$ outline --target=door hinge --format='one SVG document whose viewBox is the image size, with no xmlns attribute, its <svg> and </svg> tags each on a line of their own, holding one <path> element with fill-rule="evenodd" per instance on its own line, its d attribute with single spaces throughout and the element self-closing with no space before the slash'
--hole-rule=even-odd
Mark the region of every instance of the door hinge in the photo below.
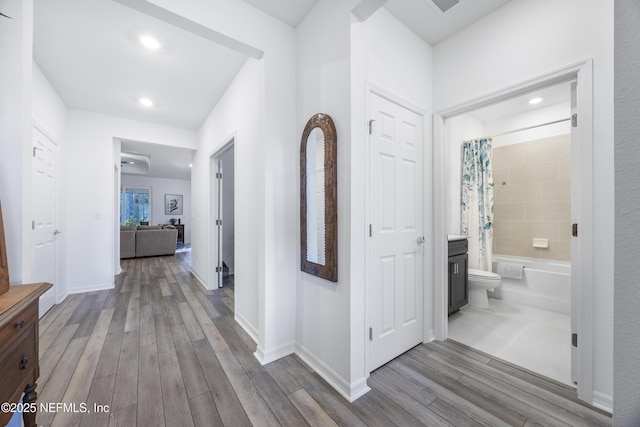
<svg viewBox="0 0 640 427">
<path fill-rule="evenodd" d="M 577 333 L 573 333 L 572 336 L 572 344 L 574 347 L 578 347 L 578 335 Z"/>
<path fill-rule="evenodd" d="M 216 179 L 222 179 L 222 174 L 221 172 L 217 172 L 216 175 Z"/>
<path fill-rule="evenodd" d="M 572 236 L 574 237 L 578 237 L 578 225 L 579 224 L 575 223 L 573 224 L 572 225 Z"/>
<path fill-rule="evenodd" d="M 578 125 L 578 115 L 577 113 L 573 113 L 571 117 L 571 123 L 572 127 L 577 127 Z"/>
<path fill-rule="evenodd" d="M 369 133 L 370 136 L 372 133 L 372 126 L 374 121 L 375 121 L 374 119 L 370 119 L 368 123 Z"/>
<path fill-rule="evenodd" d="M 216 226 L 222 226 L 222 220 L 220 219 L 216 219 Z"/>
<path fill-rule="evenodd" d="M 369 224 L 369 236 L 372 237 L 372 224 Z"/>
<path fill-rule="evenodd" d="M 369 340 L 372 341 L 373 341 L 373 332 L 371 326 L 369 329 Z"/>
<path fill-rule="evenodd" d="M 35 220 L 32 220 L 32 230 L 35 230 Z"/>
</svg>

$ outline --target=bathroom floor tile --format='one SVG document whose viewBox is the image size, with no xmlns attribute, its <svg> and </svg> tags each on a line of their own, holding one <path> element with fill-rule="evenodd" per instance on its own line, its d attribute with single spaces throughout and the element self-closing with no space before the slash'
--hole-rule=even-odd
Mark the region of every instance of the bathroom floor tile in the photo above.
<svg viewBox="0 0 640 427">
<path fill-rule="evenodd" d="M 457 314 L 449 317 L 449 338 L 556 380 L 572 386 L 571 377 L 570 315 L 558 313 L 495 299 L 490 299 L 490 310 L 465 307 Z"/>
</svg>

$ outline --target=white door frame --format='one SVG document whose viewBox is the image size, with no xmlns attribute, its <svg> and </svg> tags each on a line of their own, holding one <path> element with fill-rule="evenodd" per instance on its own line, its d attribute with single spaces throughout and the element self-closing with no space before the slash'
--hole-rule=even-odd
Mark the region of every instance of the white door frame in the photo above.
<svg viewBox="0 0 640 427">
<path fill-rule="evenodd" d="M 572 215 L 572 221 L 579 224 L 579 236 L 571 247 L 577 249 L 572 259 L 578 261 L 572 265 L 572 280 L 580 284 L 577 290 L 577 312 L 571 314 L 576 316 L 579 341 L 577 352 L 577 389 L 579 399 L 593 403 L 593 314 L 594 308 L 593 287 L 594 193 L 593 170 L 593 60 L 589 59 L 557 71 L 465 103 L 450 109 L 434 114 L 433 126 L 434 132 L 434 234 L 434 283 L 441 285 L 435 287 L 434 297 L 435 339 L 444 340 L 448 337 L 446 273 L 448 217 L 446 212 L 448 181 L 446 173 L 449 160 L 446 147 L 447 139 L 444 122 L 448 118 L 521 95 L 537 89 L 577 79 L 578 143 L 578 169 L 576 174 L 580 188 L 577 194 L 579 211 Z"/>
<path fill-rule="evenodd" d="M 221 230 L 216 223 L 216 219 L 221 219 L 222 213 L 222 201 L 221 197 L 222 189 L 216 182 L 216 174 L 218 173 L 222 155 L 234 146 L 236 137 L 235 133 L 224 140 L 220 147 L 216 149 L 209 154 L 209 175 L 210 197 L 209 220 L 209 251 L 210 271 L 209 282 L 207 285 L 208 289 L 216 289 L 222 287 L 222 271 L 215 271 L 219 263 L 213 261 L 214 255 L 220 261 L 222 250 L 222 235 Z"/>
<path fill-rule="evenodd" d="M 427 273 L 433 268 L 431 253 L 432 249 L 429 245 L 429 237 L 433 235 L 429 220 L 433 202 L 428 196 L 431 189 L 431 181 L 426 172 L 427 166 L 432 164 L 432 157 L 427 145 L 429 124 L 426 118 L 427 110 L 413 104 L 401 97 L 370 82 L 366 82 L 366 119 L 370 120 L 370 111 L 371 95 L 374 94 L 383 98 L 417 114 L 422 117 L 423 125 L 422 141 L 423 145 L 423 166 L 424 192 L 422 212 L 423 230 L 426 241 L 424 245 L 423 266 L 423 342 L 432 341 L 433 335 L 431 317 L 426 314 L 431 302 L 430 290 L 434 288 L 428 281 L 433 277 Z M 365 366 L 366 371 L 370 373 L 370 352 L 369 327 L 371 323 L 370 291 L 371 283 L 371 239 L 370 241 L 368 228 L 365 237 L 364 277 L 365 281 L 364 304 L 365 310 L 366 327 L 364 332 L 366 337 Z M 371 183 L 369 178 L 371 173 L 370 162 L 371 151 L 369 142 L 370 136 L 368 128 L 365 132 L 366 141 L 364 150 L 365 172 L 365 226 L 371 223 L 370 199 Z"/>
</svg>

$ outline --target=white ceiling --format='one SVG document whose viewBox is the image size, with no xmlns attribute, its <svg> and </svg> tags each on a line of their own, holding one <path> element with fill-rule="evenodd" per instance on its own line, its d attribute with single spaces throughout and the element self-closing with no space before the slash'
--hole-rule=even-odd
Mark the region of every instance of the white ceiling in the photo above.
<svg viewBox="0 0 640 427">
<path fill-rule="evenodd" d="M 558 104 L 571 102 L 571 82 L 566 82 L 556 85 L 536 90 L 532 92 L 495 104 L 479 109 L 475 110 L 469 114 L 473 116 L 480 121 L 485 123 L 522 113 L 528 112 Z M 532 105 L 528 102 L 533 98 L 543 98 L 539 104 Z"/>
<path fill-rule="evenodd" d="M 433 46 L 492 12 L 512 0 L 461 0 L 443 14 L 431 0 L 388 0 L 385 4 L 386 8 L 424 40 Z"/>
<path fill-rule="evenodd" d="M 275 18 L 296 29 L 298 25 L 315 5 L 319 0 L 243 0 L 247 3 Z"/>
<path fill-rule="evenodd" d="M 197 130 L 245 61 L 245 56 L 110 0 L 34 0 L 34 56 L 35 60 L 68 107 L 91 111 L 192 130 Z M 140 45 L 139 36 L 154 35 L 162 43 L 159 51 L 151 51 Z M 155 106 L 144 109 L 137 100 L 142 97 L 153 99 Z"/>
<path fill-rule="evenodd" d="M 121 170 L 123 174 L 130 175 L 143 175 L 153 177 L 176 179 L 190 180 L 191 176 L 191 169 L 189 165 L 191 164 L 195 150 L 181 148 L 128 140 L 121 140 Z"/>
<path fill-rule="evenodd" d="M 112 0 L 34 0 L 34 59 L 68 107 L 196 131 L 220 98 L 246 59 L 244 55 L 134 10 Z M 433 45 L 495 10 L 510 0 L 462 0 L 444 14 L 429 0 L 387 0 L 385 7 L 427 42 Z M 319 0 L 243 0 L 292 27 L 296 27 Z M 159 51 L 149 51 L 139 43 L 139 35 L 154 35 L 162 45 Z M 139 97 L 148 97 L 154 101 L 154 106 L 145 108 L 139 104 Z M 162 157 L 156 152 L 155 159 Z"/>
</svg>

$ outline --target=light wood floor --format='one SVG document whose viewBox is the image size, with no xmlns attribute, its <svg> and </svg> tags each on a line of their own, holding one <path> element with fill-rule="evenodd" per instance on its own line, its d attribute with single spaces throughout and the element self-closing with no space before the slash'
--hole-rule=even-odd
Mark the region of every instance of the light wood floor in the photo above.
<svg viewBox="0 0 640 427">
<path fill-rule="evenodd" d="M 451 341 L 418 346 L 372 373 L 369 382 L 372 390 L 351 405 L 295 356 L 290 356 L 262 367 L 253 356 L 256 344 L 233 320 L 233 285 L 214 291 L 205 291 L 188 272 L 190 253 L 180 253 L 173 257 L 160 257 L 122 261 L 124 272 L 118 276 L 115 290 L 72 295 L 42 318 L 40 325 L 40 359 L 39 402 L 76 404 L 71 407 L 52 407 L 52 411 L 38 413 L 38 425 L 131 426 L 277 426 L 311 426 L 474 425 L 501 426 L 611 425 L 610 417 L 577 401 L 573 390 Z M 105 412 L 95 411 L 94 405 L 101 405 Z"/>
</svg>

